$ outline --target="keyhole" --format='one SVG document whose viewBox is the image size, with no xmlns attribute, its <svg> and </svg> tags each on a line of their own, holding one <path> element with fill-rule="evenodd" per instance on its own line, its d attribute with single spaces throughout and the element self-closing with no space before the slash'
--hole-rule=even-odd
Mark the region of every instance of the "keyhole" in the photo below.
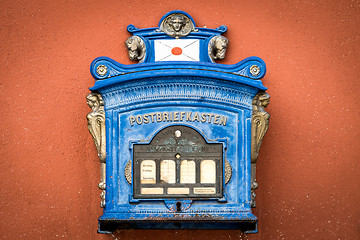
<svg viewBox="0 0 360 240">
<path fill-rule="evenodd" d="M 180 212 L 181 210 L 181 202 L 177 202 L 176 204 L 176 208 L 177 212 Z"/>
</svg>

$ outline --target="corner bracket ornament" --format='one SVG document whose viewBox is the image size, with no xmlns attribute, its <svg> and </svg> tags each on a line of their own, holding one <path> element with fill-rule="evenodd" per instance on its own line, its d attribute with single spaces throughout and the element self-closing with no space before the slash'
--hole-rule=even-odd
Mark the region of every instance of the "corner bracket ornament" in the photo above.
<svg viewBox="0 0 360 240">
<path fill-rule="evenodd" d="M 256 164 L 258 156 L 262 141 L 268 129 L 269 125 L 270 114 L 264 110 L 269 103 L 270 96 L 267 92 L 259 91 L 255 96 L 252 102 L 253 106 L 252 122 L 251 137 L 252 138 L 251 143 L 251 196 L 252 204 L 251 202 L 252 207 L 256 207 L 255 198 L 256 196 L 255 191 L 258 187 L 256 180 Z"/>
<path fill-rule="evenodd" d="M 96 147 L 98 152 L 99 157 L 101 166 L 101 180 L 98 186 L 102 191 L 100 196 L 101 200 L 100 207 L 105 207 L 106 181 L 106 147 L 105 124 L 105 120 L 104 101 L 99 93 L 91 93 L 86 96 L 88 106 L 93 110 L 87 114 L 88 129 L 92 136 Z"/>
</svg>

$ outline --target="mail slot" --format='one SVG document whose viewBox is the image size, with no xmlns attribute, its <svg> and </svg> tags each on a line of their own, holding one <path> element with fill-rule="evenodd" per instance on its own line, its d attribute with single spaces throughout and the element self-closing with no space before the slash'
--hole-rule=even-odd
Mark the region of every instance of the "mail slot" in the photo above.
<svg viewBox="0 0 360 240">
<path fill-rule="evenodd" d="M 170 11 L 161 19 L 158 27 L 141 29 L 129 24 L 127 30 L 134 35 L 125 40 L 130 59 L 140 63 L 124 65 L 106 57 L 99 57 L 92 62 L 90 71 L 96 82 L 86 100 L 91 110 L 87 117 L 89 130 L 94 140 L 100 159 L 101 178 L 99 183 L 101 203 L 103 214 L 99 219 L 99 233 L 110 233 L 119 228 L 167 229 L 239 229 L 248 233 L 256 233 L 258 220 L 251 210 L 255 205 L 255 191 L 258 186 L 256 179 L 256 164 L 261 142 L 268 128 L 269 115 L 265 110 L 270 97 L 266 92 L 261 80 L 265 76 L 266 68 L 265 64 L 259 57 L 250 57 L 232 65 L 216 64 L 217 60 L 224 58 L 229 41 L 222 34 L 226 32 L 226 25 L 213 29 L 196 27 L 194 20 L 190 15 L 182 11 Z"/>
</svg>

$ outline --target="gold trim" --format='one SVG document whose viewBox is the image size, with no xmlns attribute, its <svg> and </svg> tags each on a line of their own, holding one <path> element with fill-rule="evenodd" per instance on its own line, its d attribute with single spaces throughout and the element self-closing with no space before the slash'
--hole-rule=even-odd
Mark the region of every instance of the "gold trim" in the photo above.
<svg viewBox="0 0 360 240">
<path fill-rule="evenodd" d="M 231 180 L 232 174 L 232 169 L 230 164 L 226 159 L 225 161 L 225 184 L 226 184 Z"/>
<path fill-rule="evenodd" d="M 130 159 L 126 164 L 124 171 L 125 176 L 126 180 L 128 183 L 129 184 L 131 185 L 132 181 L 132 162 Z"/>
<path fill-rule="evenodd" d="M 93 110 L 87 114 L 88 129 L 92 136 L 96 147 L 98 152 L 98 154 L 100 161 L 101 173 L 101 177 L 99 185 L 98 185 L 102 192 L 100 196 L 101 200 L 100 207 L 105 207 L 106 181 L 106 145 L 105 126 L 105 122 L 104 101 L 99 93 L 91 93 L 86 96 L 88 106 Z"/>
</svg>

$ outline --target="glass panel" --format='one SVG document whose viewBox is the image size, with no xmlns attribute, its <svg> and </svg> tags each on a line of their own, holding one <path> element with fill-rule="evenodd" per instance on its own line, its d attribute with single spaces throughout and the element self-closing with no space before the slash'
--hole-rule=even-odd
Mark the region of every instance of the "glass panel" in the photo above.
<svg viewBox="0 0 360 240">
<path fill-rule="evenodd" d="M 183 160 L 180 165 L 180 183 L 194 183 L 196 182 L 196 178 L 195 163 L 194 161 Z"/>
<path fill-rule="evenodd" d="M 193 190 L 195 195 L 196 194 L 215 194 L 216 192 L 216 188 L 214 187 L 196 187 Z"/>
<path fill-rule="evenodd" d="M 156 182 L 156 165 L 155 161 L 151 160 L 144 160 L 141 162 L 140 169 L 140 174 L 141 184 L 155 184 Z"/>
<path fill-rule="evenodd" d="M 165 182 L 168 183 L 175 183 L 176 181 L 176 172 L 175 161 L 171 160 L 163 160 L 162 162 L 161 160 L 160 171 L 161 175 L 160 176 L 160 180 Z"/>
<path fill-rule="evenodd" d="M 190 192 L 189 188 L 168 188 L 167 191 L 168 194 L 189 194 Z"/>
<path fill-rule="evenodd" d="M 150 194 L 148 195 L 157 194 L 162 194 L 164 193 L 164 189 L 162 188 L 141 188 L 141 194 Z"/>
<path fill-rule="evenodd" d="M 200 165 L 201 173 L 200 171 L 201 177 L 200 183 L 215 183 L 216 181 L 216 165 L 215 161 L 211 160 L 203 160 Z"/>
</svg>

